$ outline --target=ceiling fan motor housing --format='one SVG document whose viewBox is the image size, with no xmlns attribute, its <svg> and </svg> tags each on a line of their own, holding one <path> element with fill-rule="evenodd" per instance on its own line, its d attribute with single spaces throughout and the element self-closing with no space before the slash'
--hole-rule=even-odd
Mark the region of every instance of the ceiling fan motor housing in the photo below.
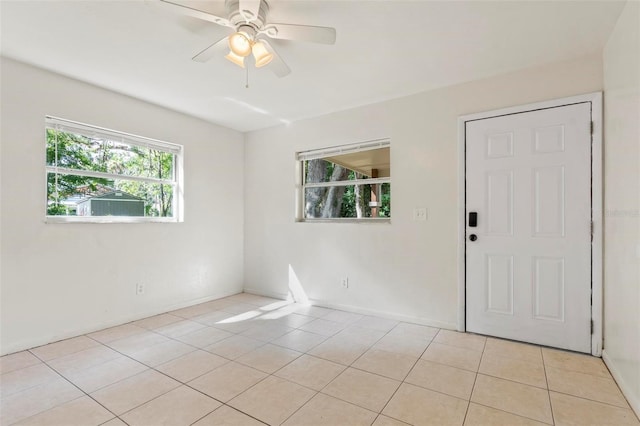
<svg viewBox="0 0 640 426">
<path fill-rule="evenodd" d="M 250 40 L 254 41 L 256 37 L 257 33 L 257 31 L 255 27 L 249 24 L 243 23 L 242 23 L 237 26 L 236 27 L 236 31 L 239 32 L 244 33 L 248 36 Z"/>
<path fill-rule="evenodd" d="M 226 12 L 229 22 L 239 31 L 246 31 L 246 29 L 241 29 L 241 27 L 251 27 L 253 31 L 252 37 L 259 31 L 263 29 L 267 21 L 267 17 L 269 10 L 269 4 L 264 0 L 260 0 L 260 5 L 258 15 L 254 17 L 251 11 L 244 11 L 240 10 L 240 0 L 226 0 L 225 3 Z"/>
</svg>

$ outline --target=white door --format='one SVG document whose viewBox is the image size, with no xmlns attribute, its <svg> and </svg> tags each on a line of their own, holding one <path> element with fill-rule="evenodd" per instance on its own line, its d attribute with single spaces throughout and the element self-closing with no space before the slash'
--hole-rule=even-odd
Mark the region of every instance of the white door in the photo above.
<svg viewBox="0 0 640 426">
<path fill-rule="evenodd" d="M 466 329 L 472 332 L 583 352 L 591 352 L 591 104 L 587 102 L 466 122 Z M 469 226 L 470 213 L 477 213 L 477 227 Z"/>
</svg>

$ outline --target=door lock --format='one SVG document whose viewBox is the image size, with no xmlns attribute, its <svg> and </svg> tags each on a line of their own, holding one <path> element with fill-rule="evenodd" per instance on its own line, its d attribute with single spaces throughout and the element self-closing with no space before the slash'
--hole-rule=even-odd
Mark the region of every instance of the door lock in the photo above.
<svg viewBox="0 0 640 426">
<path fill-rule="evenodd" d="M 468 226 L 471 227 L 477 227 L 477 219 L 478 215 L 477 212 L 469 212 L 469 221 Z"/>
<path fill-rule="evenodd" d="M 477 235 L 475 234 L 470 234 L 469 239 L 469 240 L 473 242 L 477 240 Z"/>
</svg>

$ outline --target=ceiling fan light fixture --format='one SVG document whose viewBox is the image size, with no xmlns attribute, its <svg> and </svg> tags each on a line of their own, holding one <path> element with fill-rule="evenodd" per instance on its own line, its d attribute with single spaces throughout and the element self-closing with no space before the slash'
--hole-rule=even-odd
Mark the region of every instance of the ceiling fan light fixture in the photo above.
<svg viewBox="0 0 640 426">
<path fill-rule="evenodd" d="M 252 41 L 246 33 L 242 32 L 234 32 L 229 38 L 229 46 L 231 51 L 236 55 L 242 57 L 246 57 L 251 53 L 252 49 Z"/>
<path fill-rule="evenodd" d="M 220 50 L 227 45 L 231 51 L 224 58 L 245 69 L 245 58 L 253 54 L 256 68 L 264 67 L 269 64 L 269 69 L 278 77 L 283 77 L 290 74 L 291 70 L 279 55 L 272 45 L 267 42 L 268 39 L 300 41 L 330 45 L 336 44 L 336 28 L 318 26 L 281 23 L 272 23 L 269 14 L 269 0 L 224 0 L 226 14 L 222 18 L 205 11 L 196 9 L 190 6 L 180 4 L 174 0 L 156 0 L 161 4 L 165 5 L 186 16 L 233 29 L 233 33 L 221 38 L 196 54 L 192 59 L 197 62 L 205 62 L 221 54 Z"/>
<path fill-rule="evenodd" d="M 262 67 L 268 64 L 272 61 L 274 56 L 272 53 L 268 52 L 263 42 L 258 41 L 253 44 L 252 51 L 253 55 L 255 59 L 255 66 L 258 68 Z"/>
<path fill-rule="evenodd" d="M 231 50 L 225 57 L 228 60 L 241 67 L 242 68 L 244 68 L 244 57 L 237 55 Z"/>
</svg>

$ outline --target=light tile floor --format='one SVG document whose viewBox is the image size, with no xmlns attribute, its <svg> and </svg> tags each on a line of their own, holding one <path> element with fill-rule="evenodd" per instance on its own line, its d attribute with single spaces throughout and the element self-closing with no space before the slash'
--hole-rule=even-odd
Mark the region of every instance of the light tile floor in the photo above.
<svg viewBox="0 0 640 426">
<path fill-rule="evenodd" d="M 0 358 L 0 425 L 151 425 L 325 425 L 340 426 L 363 425 L 640 425 L 601 359 L 589 356 L 330 309 L 297 305 L 244 293 L 6 356 Z"/>
</svg>

